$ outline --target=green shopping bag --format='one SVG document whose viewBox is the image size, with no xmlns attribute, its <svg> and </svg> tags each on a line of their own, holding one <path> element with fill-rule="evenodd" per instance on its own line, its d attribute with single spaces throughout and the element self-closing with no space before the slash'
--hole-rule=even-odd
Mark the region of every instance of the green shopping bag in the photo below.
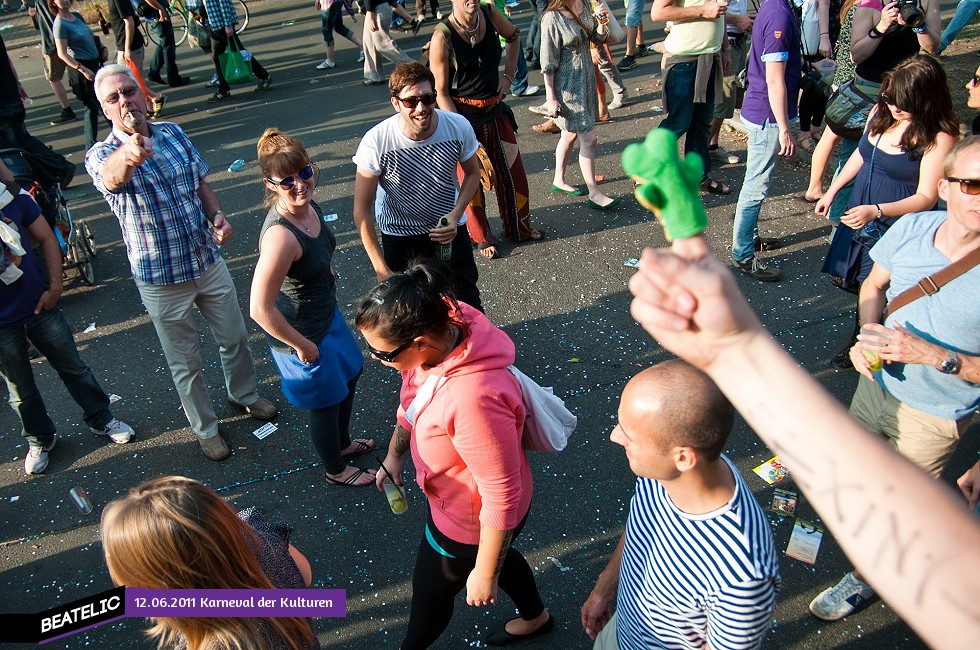
<svg viewBox="0 0 980 650">
<path fill-rule="evenodd" d="M 251 56 L 247 60 L 238 46 L 237 37 L 233 36 L 228 38 L 228 50 L 219 56 L 219 60 L 223 76 L 228 84 L 241 84 L 250 82 L 252 78 Z"/>
</svg>

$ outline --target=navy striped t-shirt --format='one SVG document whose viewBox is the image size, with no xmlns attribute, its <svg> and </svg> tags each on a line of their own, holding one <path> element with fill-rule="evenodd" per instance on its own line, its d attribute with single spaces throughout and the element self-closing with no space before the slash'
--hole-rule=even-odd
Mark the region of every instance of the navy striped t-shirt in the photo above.
<svg viewBox="0 0 980 650">
<path fill-rule="evenodd" d="M 766 516 L 734 466 L 722 455 L 735 477 L 736 487 L 732 499 L 722 507 L 710 513 L 695 515 L 682 512 L 672 503 L 666 490 L 655 480 L 639 477 L 628 520 L 617 601 L 617 639 L 620 649 L 665 648 L 694 649 L 709 646 L 713 650 L 759 648 L 769 627 L 779 583 L 778 560 Z"/>
<path fill-rule="evenodd" d="M 467 160 L 475 154 L 479 145 L 471 124 L 461 115 L 436 109 L 438 122 L 434 133 L 423 141 L 416 141 L 405 136 L 401 129 L 400 114 L 396 114 L 370 129 L 362 139 L 353 158 L 358 167 L 380 178 L 375 204 L 375 214 L 378 227 L 384 234 L 399 236 L 424 235 L 437 226 L 440 218 L 454 209 L 458 194 L 456 170 L 459 162 Z M 465 224 L 465 212 L 458 225 Z"/>
</svg>

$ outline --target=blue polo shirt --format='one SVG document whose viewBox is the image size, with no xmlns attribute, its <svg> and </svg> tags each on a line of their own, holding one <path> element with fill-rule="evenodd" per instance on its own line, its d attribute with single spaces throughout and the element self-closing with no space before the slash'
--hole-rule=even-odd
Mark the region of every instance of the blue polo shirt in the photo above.
<svg viewBox="0 0 980 650">
<path fill-rule="evenodd" d="M 40 259 L 29 243 L 27 229 L 40 216 L 40 209 L 30 196 L 19 193 L 10 204 L 2 208 L 2 218 L 8 225 L 16 227 L 20 234 L 23 247 L 26 252 L 20 262 L 20 268 L 24 275 L 10 285 L 0 282 L 0 327 L 16 326 L 30 320 L 35 316 L 34 310 L 41 295 L 47 288 L 47 278 Z"/>
<path fill-rule="evenodd" d="M 801 27 L 795 13 L 787 0 L 766 0 L 760 8 L 752 29 L 752 43 L 748 59 L 747 70 L 748 87 L 743 102 L 741 113 L 742 120 L 757 127 L 768 121 L 775 124 L 775 117 L 770 105 L 766 80 L 766 62 L 787 62 L 785 76 L 788 117 L 791 121 L 797 118 L 797 101 L 800 83 L 802 61 L 801 46 Z"/>
</svg>

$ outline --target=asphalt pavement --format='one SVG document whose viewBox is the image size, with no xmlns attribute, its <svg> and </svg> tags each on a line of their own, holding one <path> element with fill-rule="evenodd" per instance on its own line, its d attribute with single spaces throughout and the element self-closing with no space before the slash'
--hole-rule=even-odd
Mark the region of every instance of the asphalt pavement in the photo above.
<svg viewBox="0 0 980 650">
<path fill-rule="evenodd" d="M 314 621 L 321 644 L 331 648 L 396 648 L 404 633 L 411 594 L 411 573 L 425 517 L 424 498 L 409 481 L 409 512 L 396 517 L 376 490 L 329 487 L 307 434 L 305 416 L 285 401 L 260 328 L 248 322 L 261 393 L 279 403 L 278 431 L 260 441 L 251 433 L 260 425 L 223 401 L 216 347 L 202 323 L 205 375 L 233 455 L 221 464 L 204 459 L 180 408 L 160 346 L 133 284 L 116 220 L 82 171 L 81 123 L 49 126 L 58 109 L 44 80 L 35 36 L 18 21 L 2 34 L 34 103 L 27 109 L 29 131 L 81 165 L 67 196 L 74 218 L 89 223 L 98 241 L 97 286 L 84 286 L 72 269 L 60 305 L 76 334 L 77 346 L 106 391 L 121 397 L 113 411 L 138 431 L 129 445 L 110 445 L 90 434 L 55 373 L 42 361 L 33 365 L 61 438 L 44 475 L 25 478 L 22 461 L 27 450 L 12 410 L 0 407 L 0 565 L 4 612 L 36 612 L 111 588 L 98 541 L 98 515 L 105 504 L 144 480 L 163 474 L 189 475 L 215 488 L 237 508 L 256 506 L 294 527 L 292 541 L 312 562 L 315 587 L 347 589 L 348 617 Z M 635 200 L 619 161 L 621 150 L 660 123 L 657 56 L 647 56 L 625 76 L 632 101 L 598 129 L 597 171 L 605 176 L 604 193 L 625 199 L 613 212 L 592 211 L 582 200 L 550 192 L 556 138 L 530 130 L 538 118 L 527 110 L 543 97 L 509 99 L 520 125 L 519 140 L 530 181 L 533 223 L 548 234 L 542 243 L 502 244 L 499 260 L 477 259 L 487 315 L 516 341 L 519 367 L 545 385 L 553 385 L 579 417 L 579 430 L 561 455 L 531 454 L 536 494 L 527 526 L 517 543 L 535 570 L 544 600 L 557 620 L 555 632 L 535 645 L 550 648 L 591 648 L 579 622 L 579 610 L 623 530 L 634 482 L 624 452 L 609 440 L 622 387 L 638 370 L 670 357 L 629 318 L 626 261 L 649 245 L 664 246 L 663 229 Z M 322 171 L 317 196 L 327 213 L 336 213 L 338 299 L 349 322 L 358 297 L 374 283 L 373 275 L 352 223 L 353 153 L 362 133 L 392 112 L 385 86 L 364 87 L 352 44 L 339 38 L 336 70 L 313 70 L 324 57 L 318 14 L 282 0 L 251 3 L 252 20 L 242 40 L 275 78 L 268 93 L 235 87 L 230 102 L 206 104 L 209 61 L 186 45 L 178 48 L 179 65 L 194 83 L 169 91 L 165 118 L 183 126 L 213 169 L 210 179 L 235 229 L 223 252 L 235 280 L 244 314 L 264 211 L 254 145 L 264 128 L 276 126 L 303 140 Z M 743 291 L 782 345 L 843 402 L 849 398 L 858 375 L 829 368 L 827 360 L 849 335 L 855 299 L 831 286 L 819 271 L 829 228 L 802 199 L 806 171 L 800 164 L 781 166 L 759 220 L 763 235 L 782 237 L 786 247 L 770 255 L 786 278 L 776 285 L 738 278 Z M 826 533 L 814 566 L 782 556 L 782 585 L 768 648 L 921 648 L 914 633 L 881 601 L 838 623 L 821 623 L 806 611 L 809 600 L 850 568 L 833 537 Z M 355 403 L 353 431 L 385 445 L 393 429 L 398 383 L 395 371 L 368 361 Z M 482 634 L 496 622 L 515 615 L 508 598 L 489 608 L 469 608 L 460 597 L 454 618 L 436 648 L 482 647 Z M 706 195 L 709 243 L 726 260 L 734 208 L 745 165 L 738 163 L 711 172 L 735 188 L 729 196 Z M 774 490 L 751 471 L 773 455 L 740 420 L 726 450 L 767 510 Z M 143 619 L 130 619 L 79 634 L 48 647 L 149 648 Z M 945 481 L 968 468 L 980 446 L 980 426 L 973 425 L 950 464 Z M 794 519 L 770 515 L 778 549 L 786 549 Z M 68 499 L 73 485 L 85 487 L 96 511 L 80 515 Z M 431 21 L 416 38 L 402 32 L 397 41 L 414 57 L 431 31 Z M 744 156 L 744 145 L 726 131 L 722 144 Z M 514 18 L 525 30 L 531 14 L 525 1 Z M 797 515 L 816 519 L 804 495 Z M 248 161 L 243 171 L 226 170 L 238 158 Z M 571 183 L 582 182 L 575 166 L 569 168 Z M 794 490 L 791 476 L 778 486 Z"/>
</svg>

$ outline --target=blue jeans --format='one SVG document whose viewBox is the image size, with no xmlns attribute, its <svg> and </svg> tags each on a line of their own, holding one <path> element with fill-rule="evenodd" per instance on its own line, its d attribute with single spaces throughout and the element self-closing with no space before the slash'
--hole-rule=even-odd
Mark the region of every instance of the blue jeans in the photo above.
<svg viewBox="0 0 980 650">
<path fill-rule="evenodd" d="M 971 22 L 980 9 L 980 0 L 960 0 L 956 8 L 955 14 L 946 28 L 942 33 L 940 41 L 940 51 L 946 49 L 957 36 L 964 27 Z"/>
<path fill-rule="evenodd" d="M 548 4 L 548 0 L 531 0 L 532 8 L 534 12 L 534 16 L 528 30 L 528 34 L 526 40 L 522 40 L 524 48 L 526 60 L 531 61 L 539 65 L 539 61 L 541 42 L 540 15 L 546 10 Z"/>
<path fill-rule="evenodd" d="M 90 369 L 80 357 L 70 329 L 61 311 L 56 308 L 39 314 L 25 323 L 0 328 L 0 370 L 9 391 L 9 403 L 21 420 L 22 434 L 32 446 L 49 446 L 53 441 L 56 429 L 48 414 L 42 397 L 35 382 L 28 351 L 28 339 L 46 357 L 49 363 L 57 372 L 72 398 L 83 409 L 86 425 L 101 430 L 113 417 L 109 407 L 109 398 L 99 385 Z"/>
<path fill-rule="evenodd" d="M 746 170 L 743 184 L 738 197 L 733 228 L 732 258 L 738 262 L 744 262 L 754 257 L 754 242 L 758 235 L 758 219 L 762 204 L 767 195 L 773 174 L 779 161 L 779 125 L 767 121 L 761 129 L 749 125 Z"/>
<path fill-rule="evenodd" d="M 658 126 L 670 130 L 679 138 L 686 133 L 685 146 L 685 154 L 696 152 L 701 156 L 704 166 L 704 172 L 702 179 L 706 179 L 711 167 L 708 145 L 709 134 L 714 112 L 714 68 L 709 78 L 705 103 L 693 103 L 697 63 L 692 61 L 672 65 L 663 84 L 664 107 L 668 115 Z"/>
<path fill-rule="evenodd" d="M 526 59 L 523 50 L 519 48 L 519 53 L 515 75 L 509 92 L 514 95 L 518 95 L 524 92 L 528 86 L 528 78 L 529 74 Z"/>
<path fill-rule="evenodd" d="M 176 41 L 171 21 L 162 22 L 154 20 L 147 20 L 147 24 L 156 36 L 158 43 L 148 70 L 148 77 L 153 78 L 163 78 L 161 72 L 166 67 L 166 83 L 171 86 L 180 82 L 180 76 L 176 62 Z"/>
<path fill-rule="evenodd" d="M 645 0 L 625 0 L 626 9 L 625 24 L 628 27 L 638 27 L 641 23 L 643 15 L 643 11 L 645 4 Z"/>
</svg>

